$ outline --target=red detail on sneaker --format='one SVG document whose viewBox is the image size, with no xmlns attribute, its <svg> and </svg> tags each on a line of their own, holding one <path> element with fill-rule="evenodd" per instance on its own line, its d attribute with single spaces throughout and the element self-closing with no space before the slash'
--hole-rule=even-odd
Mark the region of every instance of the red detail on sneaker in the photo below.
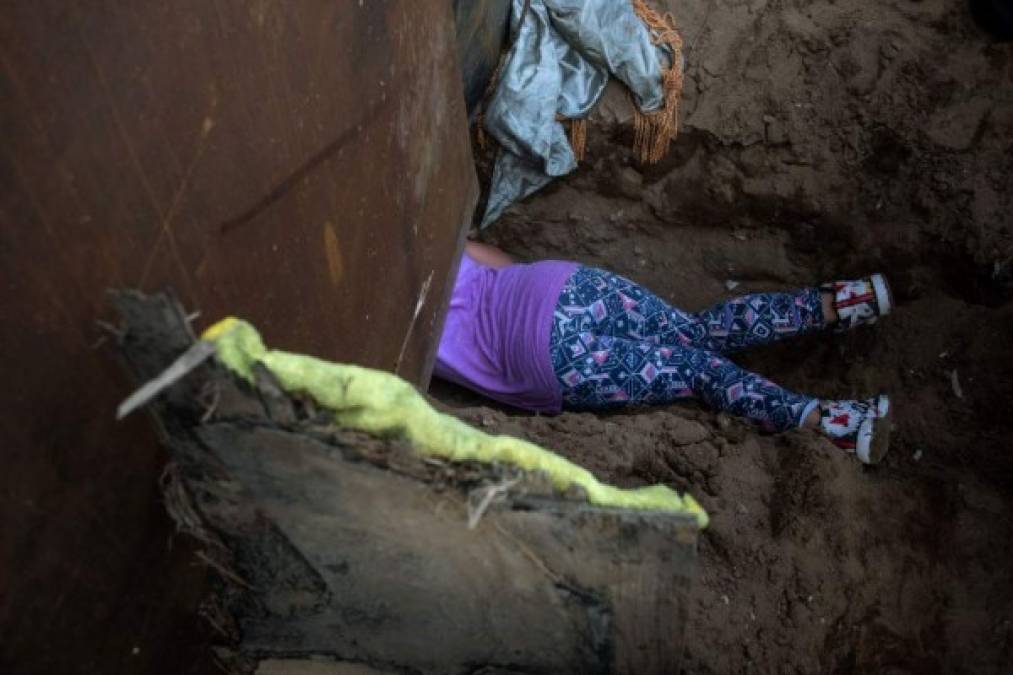
<svg viewBox="0 0 1013 675">
<path fill-rule="evenodd" d="M 836 308 L 840 309 L 872 301 L 876 298 L 874 293 L 868 293 L 858 296 L 853 296 L 846 299 L 837 301 L 835 304 Z"/>
<path fill-rule="evenodd" d="M 838 439 L 832 439 L 832 443 L 839 448 L 846 450 L 855 450 L 857 443 L 854 439 L 840 438 Z"/>
<path fill-rule="evenodd" d="M 831 417 L 830 422 L 831 424 L 838 425 L 846 427 L 849 423 L 850 419 L 849 413 L 843 413 L 836 416 Z"/>
</svg>

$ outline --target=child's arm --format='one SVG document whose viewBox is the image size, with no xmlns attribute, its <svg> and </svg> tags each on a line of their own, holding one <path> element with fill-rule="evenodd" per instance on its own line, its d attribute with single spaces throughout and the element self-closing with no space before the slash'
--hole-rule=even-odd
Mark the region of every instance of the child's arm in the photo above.
<svg viewBox="0 0 1013 675">
<path fill-rule="evenodd" d="M 508 266 L 514 263 L 513 259 L 508 255 L 499 249 L 493 246 L 471 241 L 467 241 L 465 248 L 465 253 L 475 261 L 484 266 L 495 268 L 500 268 Z"/>
</svg>

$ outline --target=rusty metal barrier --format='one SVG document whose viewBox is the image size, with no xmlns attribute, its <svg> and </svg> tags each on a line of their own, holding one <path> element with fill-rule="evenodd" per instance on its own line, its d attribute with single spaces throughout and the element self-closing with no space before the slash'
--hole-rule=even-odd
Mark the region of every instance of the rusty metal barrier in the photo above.
<svg viewBox="0 0 1013 675">
<path fill-rule="evenodd" d="M 155 483 L 164 458 L 143 419 L 115 427 L 111 413 L 128 386 L 98 344 L 95 320 L 107 314 L 103 291 L 109 287 L 172 288 L 205 319 L 233 313 L 256 322 L 271 340 L 311 354 L 392 370 L 422 385 L 428 380 L 444 303 L 476 194 L 450 3 L 433 0 L 255 2 L 233 0 L 132 3 L 41 0 L 0 8 L 0 260 L 3 374 L 1 437 L 5 451 L 0 507 L 0 667 L 7 672 L 181 672 L 190 666 L 193 612 L 202 576 L 181 547 L 167 548 L 171 532 L 160 505 Z"/>
</svg>

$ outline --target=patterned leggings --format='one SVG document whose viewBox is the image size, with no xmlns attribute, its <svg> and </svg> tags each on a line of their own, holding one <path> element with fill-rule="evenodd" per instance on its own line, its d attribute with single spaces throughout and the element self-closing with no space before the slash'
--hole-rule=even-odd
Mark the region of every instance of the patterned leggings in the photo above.
<svg viewBox="0 0 1013 675">
<path fill-rule="evenodd" d="M 556 306 L 550 345 L 553 367 L 562 388 L 564 406 L 568 409 L 598 410 L 632 404 L 666 403 L 696 396 L 709 407 L 752 419 L 769 431 L 782 431 L 799 426 L 818 401 L 786 390 L 764 378 L 739 368 L 723 355 L 738 350 L 821 329 L 825 326 L 819 288 L 813 287 L 790 293 L 766 293 L 749 295 L 723 302 L 698 314 L 689 314 L 667 304 L 648 290 L 616 274 L 582 266 L 566 282 Z"/>
</svg>

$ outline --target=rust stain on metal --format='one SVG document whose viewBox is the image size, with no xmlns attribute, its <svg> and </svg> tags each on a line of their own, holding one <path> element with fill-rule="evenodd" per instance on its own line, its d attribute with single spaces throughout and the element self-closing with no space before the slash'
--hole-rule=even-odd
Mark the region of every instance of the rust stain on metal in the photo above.
<svg viewBox="0 0 1013 675">
<path fill-rule="evenodd" d="M 337 235 L 331 221 L 324 224 L 323 233 L 323 246 L 332 285 L 336 287 L 340 286 L 343 276 L 344 265 L 342 259 L 342 255 Z"/>
</svg>

